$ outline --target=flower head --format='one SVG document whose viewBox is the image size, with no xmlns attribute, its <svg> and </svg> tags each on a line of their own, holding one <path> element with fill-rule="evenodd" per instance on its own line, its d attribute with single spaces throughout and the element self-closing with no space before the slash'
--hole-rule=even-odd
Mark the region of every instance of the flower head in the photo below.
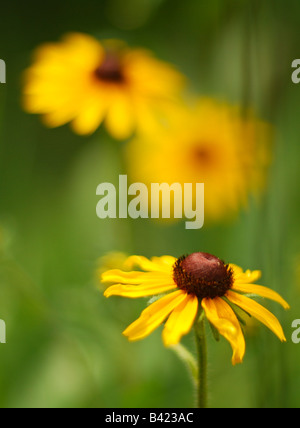
<svg viewBox="0 0 300 428">
<path fill-rule="evenodd" d="M 34 62 L 25 74 L 24 97 L 24 109 L 30 113 L 41 114 L 46 125 L 50 127 L 57 127 L 72 121 L 72 129 L 79 134 L 92 134 L 104 121 L 106 127 L 113 137 L 121 139 L 128 138 L 135 129 L 151 127 L 174 101 L 182 87 L 183 77 L 169 65 L 156 59 L 147 51 L 139 49 L 129 49 L 123 42 L 116 40 L 108 40 L 100 42 L 92 37 L 81 33 L 72 33 L 64 37 L 61 42 L 43 45 L 36 50 Z"/>
<path fill-rule="evenodd" d="M 137 271 L 126 272 L 119 270 L 111 270 L 102 274 L 102 281 L 116 283 L 105 290 L 104 296 L 109 297 L 114 295 L 123 297 L 134 298 L 165 294 L 145 309 L 139 318 L 128 327 L 123 333 L 129 340 L 133 341 L 145 338 L 164 322 L 163 341 L 166 346 L 176 345 L 191 329 L 201 308 L 205 311 L 206 316 L 209 321 L 231 344 L 233 351 L 232 364 L 242 363 L 245 352 L 245 339 L 237 316 L 234 309 L 237 306 L 260 321 L 276 334 L 281 341 L 286 341 L 281 325 L 275 316 L 260 304 L 249 298 L 244 294 L 253 294 L 273 300 L 282 305 L 286 309 L 290 308 L 288 304 L 277 292 L 260 285 L 252 284 L 262 276 L 260 271 L 244 271 L 239 267 L 233 264 L 226 264 L 218 258 L 208 253 L 199 252 L 177 259 L 171 256 L 155 257 L 150 260 L 140 256 L 132 256 L 127 260 L 126 265 L 132 267 L 136 265 L 145 272 Z"/>
<path fill-rule="evenodd" d="M 127 146 L 125 154 L 130 177 L 133 182 L 152 183 L 181 183 L 205 183 L 205 213 L 207 221 L 218 221 L 231 217 L 247 205 L 250 194 L 258 195 L 264 187 L 266 175 L 266 168 L 270 162 L 269 145 L 270 137 L 269 126 L 253 117 L 244 118 L 239 109 L 225 103 L 218 102 L 212 99 L 200 99 L 193 108 L 182 109 L 179 116 L 177 113 L 171 126 L 152 135 L 135 137 Z"/>
</svg>

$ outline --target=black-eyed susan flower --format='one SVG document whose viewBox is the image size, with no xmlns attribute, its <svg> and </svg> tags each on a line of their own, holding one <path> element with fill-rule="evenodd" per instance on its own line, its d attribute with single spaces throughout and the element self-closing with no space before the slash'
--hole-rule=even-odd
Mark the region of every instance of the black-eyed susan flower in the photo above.
<svg viewBox="0 0 300 428">
<path fill-rule="evenodd" d="M 58 127 L 71 121 L 73 130 L 79 134 L 92 134 L 104 121 L 107 129 L 114 138 L 124 139 L 130 136 L 135 129 L 145 129 L 150 128 L 163 117 L 168 108 L 177 98 L 183 84 L 183 76 L 170 65 L 154 58 L 150 52 L 142 49 L 129 49 L 123 42 L 116 40 L 108 40 L 101 42 L 90 36 L 79 33 L 67 34 L 59 43 L 45 44 L 38 48 L 35 54 L 33 63 L 25 74 L 25 78 L 23 102 L 25 110 L 30 113 L 41 114 L 46 125 L 50 127 Z"/>
<path fill-rule="evenodd" d="M 247 118 L 243 116 L 239 108 L 211 99 L 204 98 L 198 100 L 194 107 L 181 110 L 169 127 L 153 134 L 135 137 L 125 148 L 125 157 L 131 182 L 154 183 L 181 183 L 205 183 L 205 218 L 207 222 L 219 221 L 236 215 L 242 207 L 246 209 L 250 195 L 260 195 L 265 185 L 267 168 L 270 162 L 270 126 L 252 116 Z"/>
<path fill-rule="evenodd" d="M 116 296 L 135 298 L 164 294 L 144 310 L 139 318 L 128 327 L 123 333 L 130 341 L 134 341 L 145 338 L 158 327 L 165 322 L 162 335 L 165 346 L 170 346 L 178 344 L 182 337 L 190 331 L 196 319 L 200 309 L 204 310 L 206 317 L 218 332 L 228 340 L 233 350 L 232 364 L 242 363 L 245 352 L 245 340 L 238 318 L 233 307 L 237 306 L 263 323 L 282 341 L 286 341 L 282 327 L 276 317 L 264 307 L 250 298 L 245 294 L 253 294 L 276 301 L 288 310 L 289 304 L 276 292 L 263 286 L 253 283 L 261 277 L 261 271 L 245 271 L 233 264 L 226 264 L 216 257 L 207 253 L 199 252 L 177 259 L 171 256 L 155 257 L 150 260 L 140 256 L 132 256 L 127 261 L 127 266 L 137 266 L 145 271 L 134 271 L 126 272 L 119 270 L 111 270 L 102 274 L 102 281 L 116 283 L 105 290 L 105 297 Z"/>
</svg>

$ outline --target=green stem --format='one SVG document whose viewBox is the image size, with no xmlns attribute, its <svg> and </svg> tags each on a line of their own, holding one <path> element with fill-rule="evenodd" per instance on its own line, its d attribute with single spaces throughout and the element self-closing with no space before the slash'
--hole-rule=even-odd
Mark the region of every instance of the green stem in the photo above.
<svg viewBox="0 0 300 428">
<path fill-rule="evenodd" d="M 205 326 L 204 319 L 205 321 L 204 312 L 202 312 L 197 323 L 195 323 L 195 332 L 198 357 L 198 373 L 197 396 L 197 408 L 207 408 L 207 347 L 205 330 Z"/>
</svg>

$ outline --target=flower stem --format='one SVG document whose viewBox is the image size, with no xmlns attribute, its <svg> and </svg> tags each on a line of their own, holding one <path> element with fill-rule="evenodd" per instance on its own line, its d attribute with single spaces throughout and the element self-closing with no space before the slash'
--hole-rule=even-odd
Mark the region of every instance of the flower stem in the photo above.
<svg viewBox="0 0 300 428">
<path fill-rule="evenodd" d="M 195 323 L 195 332 L 197 349 L 198 357 L 198 373 L 197 396 L 197 408 L 207 408 L 207 347 L 205 329 L 205 325 L 204 320 L 205 322 L 204 310 L 200 315 L 198 322 Z"/>
</svg>

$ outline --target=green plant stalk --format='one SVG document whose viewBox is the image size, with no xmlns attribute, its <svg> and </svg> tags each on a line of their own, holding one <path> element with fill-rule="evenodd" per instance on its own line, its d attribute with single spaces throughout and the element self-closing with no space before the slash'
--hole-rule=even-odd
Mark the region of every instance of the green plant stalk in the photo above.
<svg viewBox="0 0 300 428">
<path fill-rule="evenodd" d="M 204 310 L 200 315 L 198 322 L 195 323 L 195 329 L 196 343 L 198 358 L 198 371 L 197 394 L 197 408 L 208 408 L 207 399 L 207 345 L 205 329 L 205 323 Z"/>
</svg>

